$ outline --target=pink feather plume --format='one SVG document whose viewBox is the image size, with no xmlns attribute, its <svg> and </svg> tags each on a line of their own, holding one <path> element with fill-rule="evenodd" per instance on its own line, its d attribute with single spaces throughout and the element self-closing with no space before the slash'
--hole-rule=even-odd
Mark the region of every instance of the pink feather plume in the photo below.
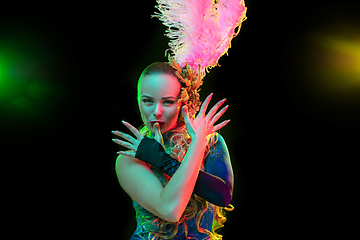
<svg viewBox="0 0 360 240">
<path fill-rule="evenodd" d="M 205 74 L 206 69 L 216 66 L 220 57 L 226 53 L 231 46 L 231 41 L 238 33 L 242 23 L 246 18 L 246 8 L 243 0 L 220 0 L 216 1 L 212 0 L 157 0 L 158 5 L 155 7 L 160 11 L 154 16 L 159 18 L 167 28 L 165 35 L 170 39 L 169 45 L 172 52 L 172 56 L 183 68 L 189 61 L 189 65 L 195 69 L 198 69 L 200 64 L 201 73 Z"/>
</svg>

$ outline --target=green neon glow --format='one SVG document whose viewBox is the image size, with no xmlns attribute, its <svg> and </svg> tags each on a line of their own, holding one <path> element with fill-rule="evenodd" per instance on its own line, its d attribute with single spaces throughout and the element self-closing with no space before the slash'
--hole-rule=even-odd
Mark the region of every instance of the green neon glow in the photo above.
<svg viewBox="0 0 360 240">
<path fill-rule="evenodd" d="M 4 78 L 5 73 L 5 69 L 4 64 L 1 60 L 0 58 L 0 83 L 1 83 L 3 78 Z"/>
<path fill-rule="evenodd" d="M 53 82 L 56 74 L 48 70 L 48 61 L 49 55 L 46 50 L 46 44 L 41 45 L 34 40 L 24 39 L 18 38 L 14 39 L 9 37 L 8 39 L 0 39 L 0 111 L 3 115 L 3 119 L 7 118 L 5 126 L 21 126 L 25 124 L 36 125 L 47 124 L 61 105 L 61 96 L 65 95 L 63 89 Z"/>
</svg>

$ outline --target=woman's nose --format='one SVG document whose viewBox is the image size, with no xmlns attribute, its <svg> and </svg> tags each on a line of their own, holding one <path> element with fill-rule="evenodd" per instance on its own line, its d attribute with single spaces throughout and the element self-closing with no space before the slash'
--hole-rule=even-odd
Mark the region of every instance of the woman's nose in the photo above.
<svg viewBox="0 0 360 240">
<path fill-rule="evenodd" d="M 162 116 L 163 112 L 163 110 L 161 104 L 157 104 L 153 112 L 153 115 L 158 118 Z"/>
</svg>

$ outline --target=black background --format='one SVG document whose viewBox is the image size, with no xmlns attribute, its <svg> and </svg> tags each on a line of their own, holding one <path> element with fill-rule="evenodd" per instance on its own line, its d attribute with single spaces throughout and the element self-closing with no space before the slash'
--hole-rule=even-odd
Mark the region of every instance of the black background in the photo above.
<svg viewBox="0 0 360 240">
<path fill-rule="evenodd" d="M 108 239 L 128 239 L 135 229 L 135 218 L 130 199 L 118 184 L 114 170 L 117 147 L 112 142 L 111 130 L 126 131 L 120 120 L 125 120 L 136 126 L 142 125 L 136 102 L 136 82 L 142 70 L 153 61 L 166 61 L 167 38 L 163 36 L 165 29 L 157 19 L 151 17 L 154 11 L 155 0 L 144 4 L 129 3 L 88 5 L 74 9 L 62 6 L 45 10 L 4 9 L 0 17 L 0 40 L 16 39 L 20 42 L 27 42 L 27 36 L 47 55 L 45 67 L 50 84 L 60 89 L 47 97 L 53 104 L 44 104 L 42 121 L 30 121 L 6 108 L 6 102 L 1 102 L 1 142 L 4 182 L 4 198 L 8 200 L 4 207 L 9 213 L 7 221 L 14 234 L 51 238 L 55 236 Z M 359 157 L 359 97 L 347 102 L 319 97 L 307 79 L 307 61 L 305 36 L 325 26 L 341 23 L 356 26 L 360 38 L 358 14 L 360 7 L 355 1 L 314 1 L 303 3 L 288 1 L 249 1 L 245 2 L 248 8 L 247 17 L 238 36 L 233 40 L 229 55 L 220 58 L 220 67 L 212 69 L 205 79 L 200 93 L 202 99 L 214 91 L 213 104 L 226 96 L 229 109 L 223 118 L 233 120 L 221 132 L 229 147 L 235 175 L 235 185 L 233 201 L 236 210 L 228 214 L 228 221 L 222 231 L 226 240 L 234 234 L 245 240 L 263 237 L 291 238 L 297 236 L 345 234 L 355 226 L 348 220 L 355 212 L 354 206 L 357 176 L 355 167 Z"/>
</svg>

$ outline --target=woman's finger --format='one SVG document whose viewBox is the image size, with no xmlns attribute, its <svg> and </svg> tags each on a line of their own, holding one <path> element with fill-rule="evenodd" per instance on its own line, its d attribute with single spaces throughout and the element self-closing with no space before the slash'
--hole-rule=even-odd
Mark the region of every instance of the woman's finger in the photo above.
<svg viewBox="0 0 360 240">
<path fill-rule="evenodd" d="M 155 134 L 155 140 L 158 141 L 164 148 L 163 138 L 160 130 L 160 126 L 159 123 L 155 123 L 153 126 L 153 127 Z"/>
<path fill-rule="evenodd" d="M 226 106 L 212 118 L 211 122 L 210 123 L 212 127 L 220 117 L 225 113 L 229 106 L 228 104 L 227 106 Z"/>
<path fill-rule="evenodd" d="M 136 147 L 132 144 L 128 142 L 123 141 L 116 139 L 112 139 L 112 141 L 122 146 L 134 151 L 135 152 L 137 151 L 137 147 Z"/>
<path fill-rule="evenodd" d="M 130 157 L 135 158 L 136 153 L 128 151 L 124 152 L 126 151 L 121 151 L 117 152 L 119 155 L 122 155 Z"/>
<path fill-rule="evenodd" d="M 222 100 L 217 103 L 209 112 L 206 117 L 208 119 L 212 119 L 214 115 L 220 107 L 226 100 L 226 98 Z"/>
<path fill-rule="evenodd" d="M 205 100 L 202 105 L 200 109 L 199 114 L 201 116 L 205 116 L 206 111 L 211 99 L 212 99 L 213 93 L 211 93 Z"/>
<path fill-rule="evenodd" d="M 117 131 L 112 131 L 112 133 L 123 138 L 128 141 L 132 143 L 132 144 L 139 145 L 139 141 L 135 139 L 131 136 L 127 134 Z"/>
<path fill-rule="evenodd" d="M 188 133 L 192 138 L 194 136 L 192 135 L 196 132 L 193 125 L 192 121 L 189 117 L 188 115 L 188 111 L 187 106 L 183 106 L 182 109 L 182 114 L 184 118 L 185 125 Z"/>
<path fill-rule="evenodd" d="M 219 130 L 229 123 L 230 121 L 231 120 L 228 120 L 224 121 L 221 123 L 213 127 L 212 132 L 215 132 Z"/>
<path fill-rule="evenodd" d="M 134 134 L 136 138 L 140 141 L 142 140 L 143 136 L 138 130 L 129 123 L 124 121 L 121 122 Z"/>
</svg>

